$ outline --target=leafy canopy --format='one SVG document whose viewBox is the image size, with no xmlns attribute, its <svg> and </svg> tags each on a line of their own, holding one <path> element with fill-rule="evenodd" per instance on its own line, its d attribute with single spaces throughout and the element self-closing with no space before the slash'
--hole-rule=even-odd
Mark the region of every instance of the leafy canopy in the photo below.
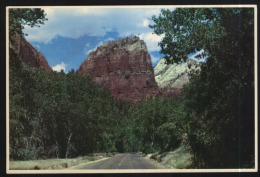
<svg viewBox="0 0 260 177">
<path fill-rule="evenodd" d="M 168 64 L 187 59 L 187 54 L 203 49 L 207 59 L 206 63 L 202 64 L 200 73 L 196 75 L 192 75 L 189 84 L 184 88 L 184 92 L 186 103 L 186 112 L 187 112 L 185 132 L 187 132 L 190 145 L 194 154 L 195 167 L 206 168 L 231 168 L 252 167 L 254 164 L 254 78 L 254 8 L 180 8 L 173 11 L 162 9 L 160 15 L 151 17 L 155 24 L 149 25 L 157 35 L 165 35 L 159 44 Z"/>
<path fill-rule="evenodd" d="M 197 9 L 193 8 L 187 9 L 182 8 L 178 8 L 177 10 L 171 11 L 167 9 L 162 9 L 158 17 L 152 15 L 153 24 L 148 26 L 153 29 L 155 34 L 160 35 L 164 35 L 163 39 L 158 43 L 161 48 L 160 52 L 165 55 L 164 57 L 168 64 L 181 61 L 187 59 L 187 55 L 195 51 L 199 51 L 203 48 L 205 52 L 201 55 L 206 55 L 210 49 L 216 47 L 220 39 L 225 35 L 225 31 L 219 23 L 219 16 L 216 9 L 207 9 L 201 8 Z"/>
<path fill-rule="evenodd" d="M 9 9 L 9 30 L 10 36 L 12 36 L 16 33 L 21 34 L 23 34 L 22 30 L 23 30 L 25 25 L 27 25 L 31 27 L 36 27 L 34 26 L 40 27 L 40 25 L 44 24 L 44 21 L 49 20 L 46 18 L 46 14 L 43 9 L 37 8 L 13 8 Z"/>
</svg>

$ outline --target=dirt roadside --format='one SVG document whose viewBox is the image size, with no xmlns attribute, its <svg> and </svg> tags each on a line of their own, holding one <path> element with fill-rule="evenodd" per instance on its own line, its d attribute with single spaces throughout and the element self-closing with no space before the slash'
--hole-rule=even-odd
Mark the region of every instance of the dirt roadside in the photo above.
<svg viewBox="0 0 260 177">
<path fill-rule="evenodd" d="M 97 154 L 93 154 L 92 156 L 76 157 L 78 158 L 68 159 L 51 159 L 41 160 L 21 161 L 10 161 L 9 164 L 9 170 L 42 170 L 61 169 L 65 169 L 80 165 L 80 164 L 84 164 L 108 158 L 113 156 L 116 154 L 104 153 L 101 153 Z"/>
</svg>

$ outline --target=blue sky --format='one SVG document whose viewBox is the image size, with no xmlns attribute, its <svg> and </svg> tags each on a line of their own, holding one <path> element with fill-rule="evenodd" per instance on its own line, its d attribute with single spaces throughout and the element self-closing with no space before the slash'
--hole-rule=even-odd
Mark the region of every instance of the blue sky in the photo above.
<svg viewBox="0 0 260 177">
<path fill-rule="evenodd" d="M 107 41 L 111 40 L 115 40 L 129 36 L 134 35 L 138 36 L 146 42 L 148 50 L 151 56 L 153 65 L 154 67 L 162 56 L 159 52 L 159 48 L 158 43 L 162 37 L 152 33 L 152 29 L 147 26 L 152 22 L 151 18 L 152 14 L 157 16 L 160 12 L 161 7 L 157 6 L 151 7 L 83 7 L 65 8 L 49 7 L 43 8 L 47 14 L 48 21 L 39 28 L 37 27 L 31 28 L 26 26 L 24 32 L 29 35 L 25 37 L 33 46 L 45 56 L 49 64 L 54 70 L 59 71 L 63 69 L 66 73 L 72 69 L 77 70 L 82 62 L 86 59 L 90 51 L 94 50 L 98 46 Z"/>
</svg>

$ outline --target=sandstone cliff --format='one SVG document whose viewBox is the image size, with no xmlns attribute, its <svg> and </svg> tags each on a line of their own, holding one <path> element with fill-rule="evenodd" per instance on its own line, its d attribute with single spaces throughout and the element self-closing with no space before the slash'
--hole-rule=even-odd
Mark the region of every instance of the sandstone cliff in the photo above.
<svg viewBox="0 0 260 177">
<path fill-rule="evenodd" d="M 155 79 L 162 94 L 167 95 L 172 95 L 176 96 L 180 95 L 180 91 L 181 89 L 184 85 L 185 84 L 189 82 L 189 73 L 192 72 L 199 72 L 199 63 L 193 60 L 189 59 L 185 62 L 182 62 L 178 64 L 171 64 L 167 65 L 164 59 L 161 59 L 158 63 L 154 69 Z"/>
<path fill-rule="evenodd" d="M 149 54 L 145 43 L 137 37 L 130 37 L 119 40 L 106 43 L 99 47 L 94 51 L 91 52 L 88 57 L 81 65 L 77 71 L 83 75 L 87 75 L 91 78 L 93 82 L 99 85 L 107 88 L 111 90 L 112 95 L 118 98 L 135 102 L 139 101 L 158 94 L 158 87 L 155 81 L 154 72 L 152 67 L 150 55 Z"/>
<path fill-rule="evenodd" d="M 52 71 L 52 68 L 49 66 L 47 61 L 45 57 L 33 47 L 30 43 L 26 41 L 23 36 L 17 34 L 11 39 L 14 41 L 12 46 L 11 47 L 21 60 L 28 65 L 33 68 L 42 68 L 47 70 Z"/>
</svg>

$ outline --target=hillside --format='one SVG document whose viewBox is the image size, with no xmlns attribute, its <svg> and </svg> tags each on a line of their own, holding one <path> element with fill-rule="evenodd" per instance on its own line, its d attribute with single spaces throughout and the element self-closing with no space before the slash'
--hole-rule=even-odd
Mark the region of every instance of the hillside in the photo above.
<svg viewBox="0 0 260 177">
<path fill-rule="evenodd" d="M 24 63 L 33 68 L 41 68 L 45 69 L 49 71 L 52 71 L 52 69 L 49 65 L 46 58 L 31 45 L 22 35 L 18 34 L 17 34 L 12 37 L 13 42 L 12 46 L 11 44 L 10 46 L 18 56 L 18 58 L 22 60 Z"/>
</svg>

